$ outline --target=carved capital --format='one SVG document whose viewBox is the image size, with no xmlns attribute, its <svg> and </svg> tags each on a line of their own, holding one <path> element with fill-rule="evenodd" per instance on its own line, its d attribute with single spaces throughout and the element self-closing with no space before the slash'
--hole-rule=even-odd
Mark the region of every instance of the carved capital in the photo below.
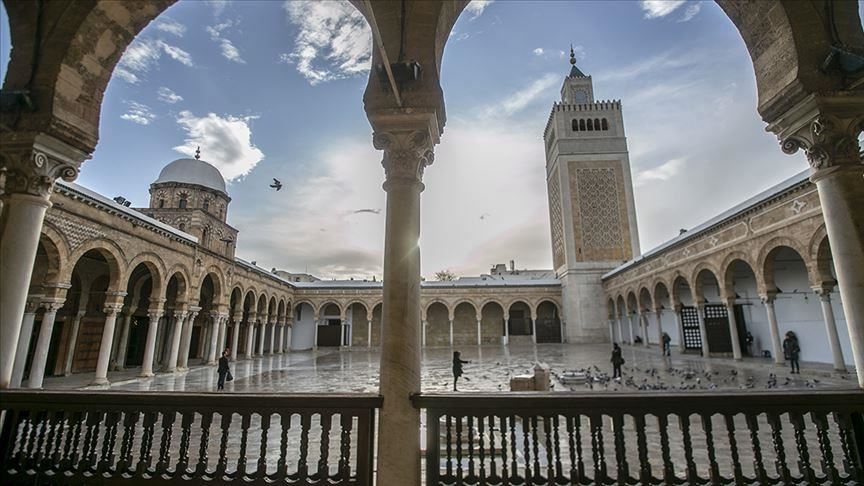
<svg viewBox="0 0 864 486">
<path fill-rule="evenodd" d="M 48 135 L 40 134 L 33 136 L 19 133 L 20 137 L 3 137 L 3 143 L 0 143 L 0 194 L 26 194 L 46 198 L 50 197 L 56 179 L 61 178 L 67 181 L 72 181 L 77 178 L 79 167 L 88 155 Z"/>
<path fill-rule="evenodd" d="M 176 320 L 181 322 L 186 319 L 187 313 L 188 312 L 184 311 L 180 310 L 181 311 L 174 311 L 173 316 Z"/>
<path fill-rule="evenodd" d="M 434 162 L 433 142 L 427 130 L 393 130 L 394 131 L 376 131 L 373 136 L 373 145 L 376 149 L 384 151 L 382 165 L 385 170 L 386 181 L 384 186 L 398 182 L 417 183 L 422 183 L 422 179 L 425 168 Z"/>
<path fill-rule="evenodd" d="M 862 118 L 849 116 L 844 117 L 827 114 L 817 114 L 789 135 L 781 139 L 781 148 L 785 154 L 794 154 L 799 150 L 803 150 L 814 172 L 839 166 L 853 166 L 862 164 L 861 151 L 858 141 L 858 136 L 862 130 Z"/>
<path fill-rule="evenodd" d="M 103 312 L 108 316 L 115 316 L 121 312 L 123 308 L 123 304 L 113 303 L 115 304 L 105 304 L 103 308 Z"/>
<path fill-rule="evenodd" d="M 41 304 L 46 313 L 55 313 L 61 309 L 65 305 L 65 300 L 56 300 L 52 301 L 45 301 Z"/>
<path fill-rule="evenodd" d="M 777 293 L 775 292 L 771 292 L 764 294 L 760 295 L 760 299 L 763 305 L 773 305 L 774 302 L 776 298 Z"/>
</svg>

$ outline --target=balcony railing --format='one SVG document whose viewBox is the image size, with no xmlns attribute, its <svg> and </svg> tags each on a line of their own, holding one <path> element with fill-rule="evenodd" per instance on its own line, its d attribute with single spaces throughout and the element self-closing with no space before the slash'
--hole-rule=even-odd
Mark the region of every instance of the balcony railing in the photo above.
<svg viewBox="0 0 864 486">
<path fill-rule="evenodd" d="M 862 457 L 864 450 L 864 393 L 854 391 L 837 393 L 750 393 L 666 395 L 646 394 L 577 395 L 560 393 L 464 394 L 423 394 L 413 397 L 415 407 L 426 410 L 426 485 L 469 485 L 693 484 L 864 484 Z"/>
<path fill-rule="evenodd" d="M 88 484 L 109 482 L 199 483 L 205 480 L 220 484 L 317 484 L 371 486 L 375 412 L 383 400 L 376 395 L 310 395 L 104 392 L 94 393 L 7 390 L 0 393 L 0 406 L 4 414 L 0 442 L 1 476 L 6 484 Z"/>
</svg>

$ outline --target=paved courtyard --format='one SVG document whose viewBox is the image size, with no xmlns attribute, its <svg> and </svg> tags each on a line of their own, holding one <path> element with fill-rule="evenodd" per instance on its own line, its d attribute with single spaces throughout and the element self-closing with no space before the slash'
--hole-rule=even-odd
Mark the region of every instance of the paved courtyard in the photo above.
<svg viewBox="0 0 864 486">
<path fill-rule="evenodd" d="M 463 358 L 471 361 L 465 368 L 465 374 L 459 385 L 459 391 L 507 391 L 510 376 L 530 373 L 536 361 L 551 366 L 555 391 L 631 392 L 640 391 L 700 391 L 819 389 L 853 389 L 857 386 L 853 369 L 843 374 L 832 371 L 830 365 L 803 363 L 801 375 L 791 375 L 786 367 L 774 365 L 770 360 L 751 358 L 737 363 L 730 359 L 715 358 L 707 360 L 695 355 L 678 353 L 674 348 L 672 358 L 663 358 L 655 347 L 651 348 L 624 346 L 624 380 L 620 382 L 608 381 L 611 370 L 609 345 L 592 345 L 545 344 L 516 346 L 464 346 L 458 348 Z M 226 385 L 226 392 L 318 393 L 323 392 L 377 392 L 380 352 L 375 348 L 321 349 L 314 351 L 305 351 L 232 362 L 231 367 L 235 380 Z M 110 373 L 111 389 L 161 391 L 215 391 L 217 377 L 214 367 L 197 366 L 184 373 L 158 374 L 152 378 L 137 378 L 138 370 Z M 422 384 L 423 391 L 449 391 L 452 387 L 451 363 L 452 348 L 424 348 Z M 45 379 L 45 388 L 89 388 L 90 373 L 64 378 Z M 588 384 L 564 386 L 553 375 L 586 369 L 594 379 Z"/>
</svg>

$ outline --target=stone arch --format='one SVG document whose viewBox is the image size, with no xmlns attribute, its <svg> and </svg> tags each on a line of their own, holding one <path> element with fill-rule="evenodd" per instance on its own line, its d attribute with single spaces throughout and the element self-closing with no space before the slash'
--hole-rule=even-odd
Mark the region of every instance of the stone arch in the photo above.
<svg viewBox="0 0 864 486">
<path fill-rule="evenodd" d="M 497 299 L 490 298 L 483 301 L 482 305 L 478 306 L 479 317 L 481 320 L 481 344 L 501 344 L 504 334 L 504 327 L 506 326 L 505 315 L 505 309 Z"/>
<path fill-rule="evenodd" d="M 627 291 L 625 301 L 628 315 L 634 313 L 638 313 L 639 307 L 638 299 L 634 290 L 631 289 Z"/>
<path fill-rule="evenodd" d="M 453 319 L 453 311 L 445 301 L 439 299 L 435 299 L 426 303 L 423 310 L 423 319 L 426 323 L 426 342 L 427 346 L 446 346 L 450 344 L 450 320 Z"/>
<path fill-rule="evenodd" d="M 680 272 L 676 272 L 671 279 L 671 284 L 670 293 L 673 306 L 682 305 L 682 285 L 686 287 L 687 294 L 690 299 L 694 299 L 693 286 L 686 276 Z"/>
<path fill-rule="evenodd" d="M 68 259 L 68 252 L 62 239 L 53 229 L 46 232 L 43 227 L 43 233 L 40 235 L 39 244 L 45 251 L 46 263 L 45 271 L 40 284 L 58 284 L 70 263 Z M 34 277 L 35 275 L 35 266 L 34 268 Z M 33 278 L 31 275 L 31 282 Z"/>
<path fill-rule="evenodd" d="M 87 241 L 72 252 L 69 257 L 70 264 L 65 267 L 61 275 L 61 281 L 67 283 L 71 281 L 72 274 L 77 263 L 87 252 L 94 250 L 101 254 L 108 263 L 109 269 L 109 274 L 108 291 L 121 291 L 125 274 L 126 261 L 123 250 L 114 242 L 110 240 L 100 238 Z"/>
<path fill-rule="evenodd" d="M 226 282 L 223 271 L 216 265 L 209 265 L 205 276 L 209 275 L 210 276 L 214 286 L 214 290 L 216 298 L 216 303 L 221 304 L 227 303 L 228 294 L 225 291 L 227 290 L 225 284 Z M 202 283 L 204 278 L 202 277 Z"/>
<path fill-rule="evenodd" d="M 809 258 L 813 263 L 814 275 L 817 280 L 816 284 L 824 286 L 826 285 L 831 286 L 836 285 L 836 280 L 832 271 L 832 258 L 830 246 L 825 225 L 823 223 L 814 233 L 811 237 L 809 247 Z"/>
<path fill-rule="evenodd" d="M 477 322 L 480 318 L 479 310 L 471 300 L 463 298 L 453 304 L 451 308 L 453 324 L 454 344 L 477 344 L 478 336 Z"/>
<path fill-rule="evenodd" d="M 612 320 L 616 318 L 616 316 L 617 312 L 615 306 L 615 300 L 613 297 L 609 296 L 607 298 L 607 315 L 610 320 Z"/>
<path fill-rule="evenodd" d="M 717 282 L 720 286 L 722 283 L 719 277 L 720 273 L 712 265 L 707 262 L 701 262 L 695 266 L 691 274 L 689 281 L 692 282 L 691 290 L 693 293 L 695 298 L 703 297 L 703 291 L 701 277 L 704 277 L 705 272 L 709 273 Z"/>
<path fill-rule="evenodd" d="M 640 289 L 638 294 L 640 313 L 646 311 L 651 311 L 654 303 L 652 294 L 648 287 L 642 286 Z"/>
<path fill-rule="evenodd" d="M 477 307 L 482 310 L 486 305 L 490 303 L 494 303 L 498 305 L 503 309 L 505 309 L 505 307 L 501 300 L 495 297 L 489 297 L 484 299 L 483 299 Z"/>
<path fill-rule="evenodd" d="M 256 305 L 256 309 L 257 319 L 261 320 L 262 322 L 266 322 L 266 314 L 268 302 L 268 298 L 266 292 L 262 291 L 258 298 Z"/>
<path fill-rule="evenodd" d="M 372 307 L 370 307 L 366 301 L 359 299 L 352 299 L 347 301 L 346 305 L 344 306 L 345 312 L 349 309 L 355 304 L 361 305 L 366 311 L 368 316 L 371 311 Z"/>
<path fill-rule="evenodd" d="M 733 279 L 732 275 L 733 271 L 733 266 L 736 261 L 741 261 L 748 265 L 751 269 L 755 269 L 749 254 L 742 251 L 733 251 L 725 255 L 718 269 L 717 277 L 721 290 L 721 297 L 726 298 L 734 298 Z"/>
<path fill-rule="evenodd" d="M 808 257 L 809 253 L 805 247 L 796 240 L 783 236 L 777 236 L 763 244 L 758 254 L 756 271 L 757 281 L 761 293 L 777 290 L 774 281 L 774 256 L 781 248 L 786 247 L 796 252 L 805 264 L 808 279 L 811 283 L 817 280 L 814 276 L 813 266 Z"/>
<path fill-rule="evenodd" d="M 551 299 L 540 298 L 536 304 L 535 310 L 536 320 L 536 343 L 559 343 L 563 342 L 563 332 L 561 318 L 561 309 L 555 301 Z"/>
<path fill-rule="evenodd" d="M 296 312 L 297 308 L 304 304 L 308 305 L 312 310 L 314 314 L 318 314 L 318 309 L 317 305 L 312 302 L 311 300 L 307 299 L 299 299 L 293 303 L 292 308 L 292 313 Z"/>
<path fill-rule="evenodd" d="M 652 300 L 655 309 L 659 309 L 662 304 L 663 299 L 662 295 L 665 295 L 671 306 L 671 294 L 667 282 L 662 278 L 659 277 L 654 279 L 651 285 L 651 292 Z"/>
<path fill-rule="evenodd" d="M 137 255 L 126 265 L 126 273 L 124 273 L 124 278 L 128 278 L 130 273 L 140 264 L 147 266 L 152 276 L 153 281 L 152 286 L 152 295 L 154 298 L 165 299 L 166 274 L 167 273 L 165 264 L 161 257 L 152 252 L 145 252 Z"/>
<path fill-rule="evenodd" d="M 441 304 L 447 309 L 448 319 L 453 319 L 453 310 L 449 303 L 442 299 L 438 298 L 434 298 L 429 300 L 424 303 L 421 309 L 421 315 L 423 320 L 428 320 L 428 311 L 430 307 L 434 304 Z"/>
<path fill-rule="evenodd" d="M 189 295 L 190 291 L 188 278 L 182 270 L 175 267 L 167 274 L 166 285 L 166 299 L 167 299 L 172 280 L 177 282 L 177 285 L 175 302 L 179 304 L 188 302 Z"/>
</svg>

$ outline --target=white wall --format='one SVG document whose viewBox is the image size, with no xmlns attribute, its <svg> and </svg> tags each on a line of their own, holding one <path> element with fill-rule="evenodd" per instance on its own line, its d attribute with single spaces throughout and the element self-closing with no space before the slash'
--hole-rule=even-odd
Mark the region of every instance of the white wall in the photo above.
<svg viewBox="0 0 864 486">
<path fill-rule="evenodd" d="M 312 307 L 305 303 L 300 305 L 300 319 L 297 319 L 296 310 L 295 311 L 295 319 L 291 335 L 291 350 L 307 350 L 313 348 L 313 344 L 315 332 L 314 314 Z"/>
</svg>

